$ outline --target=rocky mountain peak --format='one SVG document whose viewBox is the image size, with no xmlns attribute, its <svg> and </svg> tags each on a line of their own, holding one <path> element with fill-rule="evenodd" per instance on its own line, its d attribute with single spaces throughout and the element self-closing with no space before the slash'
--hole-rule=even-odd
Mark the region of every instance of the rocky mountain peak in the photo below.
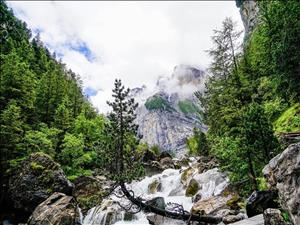
<svg viewBox="0 0 300 225">
<path fill-rule="evenodd" d="M 203 81 L 205 72 L 199 68 L 192 66 L 181 64 L 182 65 L 175 66 L 174 69 L 172 76 L 173 80 L 174 78 L 178 80 L 178 84 L 181 85 L 188 84 L 192 84 L 196 85 L 201 83 Z"/>
<path fill-rule="evenodd" d="M 140 105 L 137 111 L 137 122 L 139 125 L 139 132 L 143 137 L 142 141 L 147 143 L 151 146 L 158 145 L 163 151 L 172 151 L 176 153 L 185 151 L 186 145 L 186 139 L 193 134 L 193 130 L 195 127 L 205 130 L 205 128 L 202 124 L 199 115 L 199 105 L 193 93 L 198 90 L 203 90 L 205 76 L 205 72 L 196 66 L 183 65 L 183 64 L 174 67 L 173 73 L 169 76 L 160 76 L 157 81 L 155 90 L 151 94 L 147 96 L 147 88 L 144 86 L 140 88 L 136 88 L 132 90 L 132 95 L 138 100 L 140 100 Z"/>
</svg>

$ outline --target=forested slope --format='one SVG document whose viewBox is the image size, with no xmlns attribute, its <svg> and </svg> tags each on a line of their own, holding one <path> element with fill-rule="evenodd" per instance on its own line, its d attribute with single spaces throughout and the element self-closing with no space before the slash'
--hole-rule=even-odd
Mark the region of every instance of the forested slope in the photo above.
<svg viewBox="0 0 300 225">
<path fill-rule="evenodd" d="M 298 1 L 260 1 L 256 4 L 259 8 L 258 23 L 246 37 L 242 46 L 238 42 L 241 33 L 237 31 L 231 19 L 226 19 L 223 23 L 222 29 L 216 30 L 212 39 L 214 46 L 208 51 L 213 59 L 210 67 L 211 77 L 206 85 L 207 89 L 204 94 L 198 93 L 198 97 L 204 110 L 204 122 L 210 127 L 207 136 L 210 147 L 210 154 L 216 156 L 220 161 L 224 169 L 231 172 L 232 181 L 251 181 L 251 189 L 258 189 L 262 167 L 283 148 L 276 137 L 280 132 L 295 131 L 300 131 L 300 116 L 299 112 L 300 92 L 300 53 L 299 49 L 300 37 L 300 25 L 299 21 L 300 5 Z M 240 6 L 245 1 L 238 1 Z"/>
<path fill-rule="evenodd" d="M 1 71 L 0 96 L 0 136 L 1 156 L 0 160 L 1 172 L 0 170 L 2 186 L 10 172 L 22 160 L 31 153 L 41 151 L 48 154 L 62 164 L 67 175 L 83 174 L 93 167 L 92 161 L 95 165 L 95 152 L 92 147 L 101 134 L 105 118 L 97 113 L 83 93 L 79 75 L 70 70 L 47 49 L 40 40 L 38 36 L 33 37 L 31 32 L 22 21 L 18 20 L 8 8 L 5 2 L 1 0 L 0 5 L 1 18 L 0 25 L 1 40 L 0 49 Z"/>
</svg>

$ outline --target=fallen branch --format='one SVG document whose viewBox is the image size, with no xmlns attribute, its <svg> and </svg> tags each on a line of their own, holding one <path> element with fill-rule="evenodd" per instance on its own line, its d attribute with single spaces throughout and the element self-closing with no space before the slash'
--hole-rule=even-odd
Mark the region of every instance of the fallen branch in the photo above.
<svg viewBox="0 0 300 225">
<path fill-rule="evenodd" d="M 127 189 L 125 184 L 121 181 L 120 186 L 122 191 L 127 198 L 128 199 L 134 204 L 141 208 L 142 210 L 149 211 L 156 214 L 161 216 L 179 220 L 188 221 L 194 221 L 208 223 L 212 224 L 216 224 L 221 223 L 222 219 L 221 217 L 207 216 L 193 214 L 188 212 L 184 211 L 181 213 L 174 212 L 158 208 L 151 205 L 147 204 L 140 199 L 136 198 L 130 194 L 130 193 Z"/>
</svg>

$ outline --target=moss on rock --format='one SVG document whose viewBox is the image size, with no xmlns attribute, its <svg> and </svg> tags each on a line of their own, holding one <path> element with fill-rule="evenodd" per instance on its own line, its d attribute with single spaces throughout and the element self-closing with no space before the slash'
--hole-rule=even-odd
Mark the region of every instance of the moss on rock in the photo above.
<svg viewBox="0 0 300 225">
<path fill-rule="evenodd" d="M 197 181 L 195 179 L 191 179 L 187 187 L 185 195 L 188 197 L 192 197 L 193 196 L 197 193 L 199 189 L 199 185 Z"/>
</svg>

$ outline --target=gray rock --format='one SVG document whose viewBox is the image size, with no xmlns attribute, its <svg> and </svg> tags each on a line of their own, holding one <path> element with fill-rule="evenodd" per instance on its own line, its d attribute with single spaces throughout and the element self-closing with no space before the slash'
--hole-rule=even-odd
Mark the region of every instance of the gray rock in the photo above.
<svg viewBox="0 0 300 225">
<path fill-rule="evenodd" d="M 260 215 L 257 215 L 253 217 L 239 221 L 240 222 L 230 223 L 230 225 L 264 225 L 264 218 L 262 214 L 258 214 Z"/>
<path fill-rule="evenodd" d="M 160 161 L 160 164 L 163 169 L 173 168 L 174 170 L 175 166 L 174 163 L 172 159 L 173 158 L 168 157 L 164 157 L 166 158 L 162 158 Z"/>
<path fill-rule="evenodd" d="M 9 194 L 15 208 L 31 213 L 35 208 L 39 204 L 47 199 L 51 194 L 55 192 L 59 192 L 71 195 L 73 187 L 72 183 L 67 179 L 59 164 L 55 163 L 48 155 L 41 153 L 32 153 L 27 160 L 23 161 L 19 168 L 14 171 L 14 175 L 10 177 L 9 182 Z"/>
<path fill-rule="evenodd" d="M 277 197 L 277 193 L 273 191 L 254 191 L 248 199 L 247 198 L 246 209 L 248 217 L 251 217 L 256 215 L 261 214 L 268 208 L 277 208 L 278 206 L 278 204 L 276 202 Z"/>
<path fill-rule="evenodd" d="M 163 197 L 156 197 L 150 200 L 146 201 L 146 204 L 150 205 L 157 208 L 165 210 L 164 209 L 166 208 L 166 204 Z"/>
<path fill-rule="evenodd" d="M 157 146 L 164 151 L 172 151 L 176 153 L 181 152 L 186 150 L 186 139 L 193 134 L 193 128 L 197 127 L 205 131 L 206 129 L 199 119 L 197 112 L 188 112 L 179 107 L 179 102 L 184 101 L 192 104 L 197 105 L 194 93 L 197 90 L 201 89 L 200 87 L 204 86 L 205 72 L 198 68 L 186 65 L 180 65 L 175 67 L 171 77 L 161 77 L 158 79 L 156 88 L 157 92 L 151 96 L 143 96 L 144 89 L 139 89 L 138 93 L 135 88 L 132 96 L 138 99 L 142 98 L 142 103 L 137 110 L 137 124 L 139 124 L 139 133 L 143 136 L 142 140 L 152 146 Z M 147 98 L 148 101 L 156 99 L 163 101 L 163 108 L 146 108 L 144 103 Z M 187 89 L 191 91 L 189 93 L 185 93 Z"/>
<path fill-rule="evenodd" d="M 245 37 L 247 38 L 251 33 L 256 25 L 258 24 L 259 20 L 259 9 L 258 5 L 257 0 L 243 0 L 240 6 L 240 13 L 243 23 L 245 30 Z"/>
<path fill-rule="evenodd" d="M 283 216 L 282 218 L 281 211 L 278 209 L 274 209 L 270 208 L 265 210 L 263 216 L 264 216 L 265 224 L 266 225 L 290 225 L 290 223 L 284 221 Z"/>
<path fill-rule="evenodd" d="M 236 215 L 228 215 L 223 218 L 223 222 L 226 224 L 228 224 L 243 220 L 244 219 L 248 217 L 245 214 L 241 213 L 240 213 Z"/>
<path fill-rule="evenodd" d="M 94 177 L 90 176 L 81 176 L 74 180 L 74 184 L 73 195 L 76 199 L 77 203 L 78 202 L 81 209 L 84 214 L 89 209 L 97 205 L 100 205 L 104 196 L 108 193 L 111 185 L 111 181 L 107 181 L 105 177 L 103 176 L 98 176 Z"/>
<path fill-rule="evenodd" d="M 66 194 L 56 192 L 51 195 L 47 200 L 38 205 L 31 216 L 28 221 L 28 225 L 75 225 L 78 220 L 79 216 L 77 209 L 76 202 L 73 197 L 64 195 Z"/>
<path fill-rule="evenodd" d="M 289 213 L 292 221 L 295 224 L 300 224 L 300 143 L 296 143 L 291 145 L 280 154 L 273 158 L 269 163 L 263 170 L 263 173 L 268 183 L 270 189 L 274 189 L 278 191 L 279 200 L 281 207 Z"/>
</svg>

